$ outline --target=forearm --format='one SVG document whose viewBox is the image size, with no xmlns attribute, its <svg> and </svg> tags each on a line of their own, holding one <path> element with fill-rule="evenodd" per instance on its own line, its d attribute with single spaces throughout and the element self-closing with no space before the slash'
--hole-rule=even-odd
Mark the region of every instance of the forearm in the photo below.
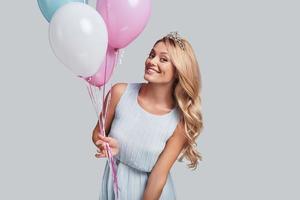
<svg viewBox="0 0 300 200">
<path fill-rule="evenodd" d="M 146 188 L 144 192 L 143 199 L 144 200 L 159 200 L 160 197 L 164 187 L 166 183 L 166 180 L 167 178 L 163 176 L 153 175 L 154 174 L 150 175 L 148 179 Z"/>
<path fill-rule="evenodd" d="M 96 129 L 96 127 L 93 131 L 92 136 L 92 140 L 94 143 L 98 140 L 100 139 L 99 134 L 99 129 Z"/>
<path fill-rule="evenodd" d="M 94 143 L 101 138 L 99 138 L 100 127 L 98 122 L 97 120 L 97 124 L 93 131 L 92 136 L 92 140 Z M 107 137 L 109 135 L 109 131 L 111 130 L 107 130 L 108 128 L 107 126 L 106 131 L 106 135 Z"/>
</svg>

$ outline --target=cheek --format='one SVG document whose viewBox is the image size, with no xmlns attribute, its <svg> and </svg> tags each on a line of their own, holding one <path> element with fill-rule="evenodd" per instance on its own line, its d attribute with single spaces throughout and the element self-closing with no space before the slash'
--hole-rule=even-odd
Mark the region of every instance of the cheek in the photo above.
<svg viewBox="0 0 300 200">
<path fill-rule="evenodd" d="M 172 65 L 168 64 L 167 65 L 163 65 L 162 68 L 163 68 L 165 73 L 172 75 L 175 73 L 174 67 Z"/>
</svg>

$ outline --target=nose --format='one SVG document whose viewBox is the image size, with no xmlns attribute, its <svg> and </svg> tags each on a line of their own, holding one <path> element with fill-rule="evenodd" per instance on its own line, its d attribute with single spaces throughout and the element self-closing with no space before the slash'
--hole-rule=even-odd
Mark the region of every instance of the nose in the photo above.
<svg viewBox="0 0 300 200">
<path fill-rule="evenodd" d="M 155 66 L 157 62 L 157 56 L 153 57 L 155 58 L 150 58 L 149 60 L 149 64 L 152 65 L 154 65 Z"/>
</svg>

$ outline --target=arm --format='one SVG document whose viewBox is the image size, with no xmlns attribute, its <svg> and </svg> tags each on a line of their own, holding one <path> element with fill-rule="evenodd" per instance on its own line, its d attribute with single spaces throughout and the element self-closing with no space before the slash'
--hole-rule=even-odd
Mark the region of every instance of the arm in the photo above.
<svg viewBox="0 0 300 200">
<path fill-rule="evenodd" d="M 108 104 L 107 113 L 106 115 L 105 128 L 106 135 L 107 137 L 110 130 L 112 122 L 114 118 L 116 105 L 117 105 L 123 93 L 126 88 L 127 83 L 118 83 L 114 85 L 113 85 L 110 92 L 111 92 L 111 97 L 110 102 L 107 102 L 108 95 L 107 94 L 104 103 L 105 104 L 109 103 Z M 92 140 L 95 144 L 96 142 L 96 141 L 100 139 L 99 136 L 99 134 L 100 130 L 98 120 L 92 134 Z M 102 115 L 103 114 L 100 114 L 100 118 Z"/>
<path fill-rule="evenodd" d="M 167 180 L 168 175 L 171 168 L 174 163 L 178 157 L 180 153 L 187 141 L 184 134 L 184 128 L 182 123 L 180 122 L 177 126 L 172 136 L 169 138 L 163 151 L 160 155 L 155 165 L 152 170 L 147 182 L 146 188 L 144 192 L 143 199 L 144 200 L 158 200 L 162 192 L 164 186 Z"/>
</svg>

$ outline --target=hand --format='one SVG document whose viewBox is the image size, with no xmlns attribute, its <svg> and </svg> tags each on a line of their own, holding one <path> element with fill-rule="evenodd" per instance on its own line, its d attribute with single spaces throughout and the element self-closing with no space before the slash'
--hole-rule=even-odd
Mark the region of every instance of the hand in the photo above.
<svg viewBox="0 0 300 200">
<path fill-rule="evenodd" d="M 108 157 L 108 153 L 106 149 L 106 143 L 110 145 L 109 146 L 111 150 L 112 156 L 114 156 L 118 154 L 119 152 L 119 146 L 118 141 L 114 138 L 107 136 L 109 137 L 102 136 L 104 135 L 99 135 L 99 137 L 100 139 L 95 142 L 95 145 L 98 147 L 97 152 L 95 155 L 95 157 L 99 158 Z"/>
</svg>

